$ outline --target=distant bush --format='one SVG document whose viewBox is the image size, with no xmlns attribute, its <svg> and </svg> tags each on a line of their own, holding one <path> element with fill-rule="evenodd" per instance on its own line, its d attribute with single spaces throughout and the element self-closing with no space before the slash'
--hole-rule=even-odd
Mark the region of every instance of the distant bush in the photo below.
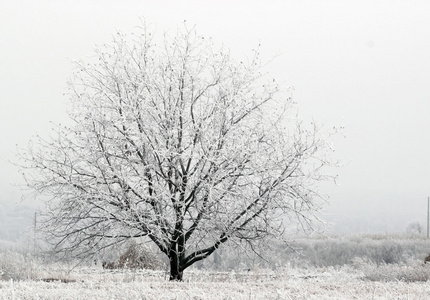
<svg viewBox="0 0 430 300">
<path fill-rule="evenodd" d="M 118 260 L 112 262 L 108 262 L 104 261 L 102 264 L 104 268 L 109 269 L 143 269 L 158 270 L 163 269 L 164 264 L 157 255 L 152 252 L 150 248 L 146 247 L 143 245 L 139 245 L 135 243 L 130 243 L 127 250 L 120 256 Z"/>
<path fill-rule="evenodd" d="M 422 261 L 418 260 L 413 260 L 411 259 L 406 262 L 398 264 L 384 264 L 377 266 L 371 263 L 357 260 L 355 260 L 355 267 L 364 273 L 363 279 L 372 281 L 385 282 L 392 281 L 415 282 L 425 282 L 430 280 L 430 266 L 424 265 Z"/>
<path fill-rule="evenodd" d="M 69 274 L 71 267 L 63 263 L 51 263 L 39 256 L 36 256 L 30 253 L 24 254 L 19 252 L 7 251 L 2 251 L 0 254 L 0 280 L 14 280 L 12 281 L 31 280 L 56 281 L 68 282 L 73 281 L 69 278 Z"/>
<path fill-rule="evenodd" d="M 411 259 L 415 259 L 423 261 L 430 251 L 430 242 L 423 238 L 410 238 L 406 236 L 378 235 L 368 236 L 340 236 L 332 238 L 319 238 L 298 240 L 293 244 L 299 253 L 286 249 L 284 253 L 283 259 L 292 261 L 293 265 L 300 266 L 306 265 L 320 267 L 348 265 L 352 263 L 354 259 L 360 258 L 376 265 L 393 264 L 405 263 Z"/>
<path fill-rule="evenodd" d="M 415 235 L 419 236 L 424 234 L 424 230 L 422 224 L 418 222 L 413 222 L 409 224 L 406 229 L 406 233 L 409 235 Z"/>
<path fill-rule="evenodd" d="M 287 265 L 294 267 L 306 268 L 317 267 L 325 267 L 351 265 L 356 258 L 359 258 L 377 266 L 388 264 L 404 264 L 411 260 L 418 260 L 423 262 L 425 257 L 430 253 L 430 241 L 421 236 L 401 235 L 384 235 L 344 235 L 329 237 L 316 237 L 300 238 L 290 243 L 286 246 L 277 241 L 272 241 L 270 254 L 262 258 L 257 255 L 244 255 L 239 251 L 229 251 L 230 249 L 224 248 L 218 249 L 212 257 L 201 263 L 196 265 L 197 268 L 224 270 L 238 270 L 251 269 L 256 267 L 271 268 L 281 268 Z"/>
<path fill-rule="evenodd" d="M 25 255 L 17 252 L 6 251 L 0 253 L 0 278 L 3 280 L 7 280 L 11 279 L 16 280 L 37 279 L 42 269 L 40 262 L 30 254 Z"/>
</svg>

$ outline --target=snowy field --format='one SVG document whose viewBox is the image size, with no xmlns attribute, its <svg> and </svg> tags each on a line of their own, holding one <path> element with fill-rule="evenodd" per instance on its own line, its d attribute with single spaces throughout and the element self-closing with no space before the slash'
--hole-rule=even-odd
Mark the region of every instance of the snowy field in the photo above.
<svg viewBox="0 0 430 300">
<path fill-rule="evenodd" d="M 261 263 L 252 265 L 241 257 L 229 256 L 228 251 L 221 253 L 222 263 L 216 267 L 210 257 L 205 263 L 186 270 L 184 274 L 184 282 L 169 282 L 167 271 L 133 270 L 106 270 L 99 266 L 84 266 L 75 268 L 70 272 L 71 265 L 46 261 L 18 249 L 0 249 L 0 299 L 83 299 L 212 299 L 381 299 L 411 300 L 420 299 L 430 299 L 430 264 L 424 264 L 422 259 L 430 253 L 430 241 L 422 237 L 379 235 L 371 236 L 340 236 L 329 238 L 298 239 L 295 245 L 301 252 L 277 249 L 278 256 L 272 256 L 271 267 L 263 267 Z M 210 271 L 216 269 L 229 269 L 234 271 Z"/>
<path fill-rule="evenodd" d="M 190 271 L 186 273 L 187 280 L 183 282 L 168 282 L 163 272 L 146 272 L 127 271 L 114 273 L 98 269 L 82 269 L 74 271 L 61 281 L 46 282 L 41 280 L 4 281 L 0 283 L 0 299 L 196 299 L 350 299 L 430 299 L 430 283 L 426 281 L 416 281 L 408 282 L 406 276 L 403 280 L 392 277 L 388 273 L 398 274 L 403 273 L 410 277 L 415 275 L 406 273 L 416 272 L 415 277 L 430 273 L 427 268 L 417 264 L 413 267 L 395 265 L 385 269 L 375 268 L 373 272 L 381 272 L 386 278 L 381 277 L 376 281 L 366 278 L 366 270 L 351 267 L 308 269 L 286 269 L 278 272 L 262 270 L 258 270 L 240 273 L 231 272 L 227 273 L 212 273 L 201 271 Z"/>
</svg>

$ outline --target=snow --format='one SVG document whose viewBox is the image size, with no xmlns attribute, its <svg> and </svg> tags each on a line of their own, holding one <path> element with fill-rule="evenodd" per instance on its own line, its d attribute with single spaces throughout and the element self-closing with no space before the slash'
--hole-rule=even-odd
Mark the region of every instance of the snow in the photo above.
<svg viewBox="0 0 430 300">
<path fill-rule="evenodd" d="M 244 272 L 217 273 L 193 270 L 185 272 L 185 282 L 169 282 L 164 272 L 135 271 L 109 272 L 105 270 L 84 268 L 73 271 L 70 275 L 70 280 L 77 280 L 69 283 L 57 281 L 52 282 L 36 281 L 0 281 L 0 299 L 153 299 L 323 299 L 428 299 L 430 295 L 430 285 L 426 282 L 384 281 L 372 281 L 365 279 L 362 271 L 348 267 L 341 268 L 301 269 L 288 268 L 281 271 L 259 270 Z"/>
</svg>

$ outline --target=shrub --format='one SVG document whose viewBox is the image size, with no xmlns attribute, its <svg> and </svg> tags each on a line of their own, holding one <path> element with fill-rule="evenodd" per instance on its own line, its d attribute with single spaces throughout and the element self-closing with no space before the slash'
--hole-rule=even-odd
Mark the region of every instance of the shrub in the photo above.
<svg viewBox="0 0 430 300">
<path fill-rule="evenodd" d="M 121 255 L 117 261 L 111 262 L 103 262 L 103 267 L 107 269 L 147 269 L 156 270 L 163 269 L 163 262 L 159 259 L 157 255 L 152 252 L 150 248 L 143 245 L 139 245 L 133 242 L 129 246 L 127 250 Z"/>
<path fill-rule="evenodd" d="M 284 261 L 293 261 L 295 266 L 310 266 L 323 267 L 348 265 L 352 263 L 355 258 L 361 258 L 376 265 L 395 264 L 407 263 L 411 259 L 423 261 L 427 255 L 430 248 L 429 241 L 423 238 L 416 237 L 387 235 L 369 235 L 365 236 L 356 235 L 352 236 L 339 236 L 332 238 L 311 238 L 298 240 L 294 243 L 294 247 L 298 252 L 288 249 L 284 249 L 282 257 Z"/>
<path fill-rule="evenodd" d="M 2 280 L 7 280 L 11 279 L 16 280 L 35 279 L 39 278 L 42 268 L 40 262 L 34 257 L 29 254 L 24 255 L 16 252 L 7 251 L 5 252 L 0 252 L 0 275 Z"/>
<path fill-rule="evenodd" d="M 362 268 L 364 275 L 364 279 L 372 281 L 385 281 L 383 282 L 392 281 L 415 282 L 424 282 L 430 280 L 430 269 L 428 266 L 424 265 L 422 261 L 418 260 L 409 260 L 405 263 L 393 265 L 391 264 L 386 264 L 378 266 L 373 265 L 369 264 L 366 268 Z"/>
</svg>

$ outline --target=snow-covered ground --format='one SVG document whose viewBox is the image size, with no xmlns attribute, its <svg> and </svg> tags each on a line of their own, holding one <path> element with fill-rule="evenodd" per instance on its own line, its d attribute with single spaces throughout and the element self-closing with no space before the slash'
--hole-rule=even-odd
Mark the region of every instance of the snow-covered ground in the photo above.
<svg viewBox="0 0 430 300">
<path fill-rule="evenodd" d="M 91 269 L 87 268 L 75 270 L 65 278 L 70 282 L 31 280 L 16 281 L 10 280 L 0 282 L 0 299 L 7 299 L 181 299 L 314 299 L 430 299 L 430 283 L 425 281 L 416 281 L 410 282 L 381 277 L 381 281 L 369 280 L 366 274 L 372 271 L 351 267 L 335 268 L 303 269 L 287 268 L 281 271 L 257 270 L 247 272 L 213 273 L 205 271 L 191 271 L 185 272 L 185 282 L 168 282 L 165 272 L 138 272 L 134 271 L 110 272 L 98 268 Z M 397 273 L 406 266 L 395 265 L 378 271 Z M 417 265 L 417 272 L 428 274 L 426 267 Z"/>
<path fill-rule="evenodd" d="M 372 236 L 340 236 L 329 238 L 318 237 L 307 239 L 297 239 L 295 245 L 299 252 L 275 248 L 277 254 L 270 258 L 270 263 L 265 266 L 259 262 L 251 263 L 242 256 L 231 255 L 227 250 L 221 253 L 222 260 L 220 264 L 215 264 L 212 258 L 208 258 L 205 263 L 186 270 L 184 274 L 184 282 L 168 282 L 168 274 L 164 271 L 134 270 L 106 270 L 101 267 L 99 260 L 97 266 L 81 266 L 74 268 L 73 262 L 54 262 L 48 257 L 35 255 L 31 252 L 32 248 L 7 247 L 0 242 L 0 299 L 75 299 L 194 299 L 358 299 L 392 299 L 401 300 L 430 299 L 430 264 L 424 264 L 424 258 L 429 254 L 430 240 L 419 236 L 374 235 Z M 236 270 L 222 272 L 213 270 Z"/>
</svg>

